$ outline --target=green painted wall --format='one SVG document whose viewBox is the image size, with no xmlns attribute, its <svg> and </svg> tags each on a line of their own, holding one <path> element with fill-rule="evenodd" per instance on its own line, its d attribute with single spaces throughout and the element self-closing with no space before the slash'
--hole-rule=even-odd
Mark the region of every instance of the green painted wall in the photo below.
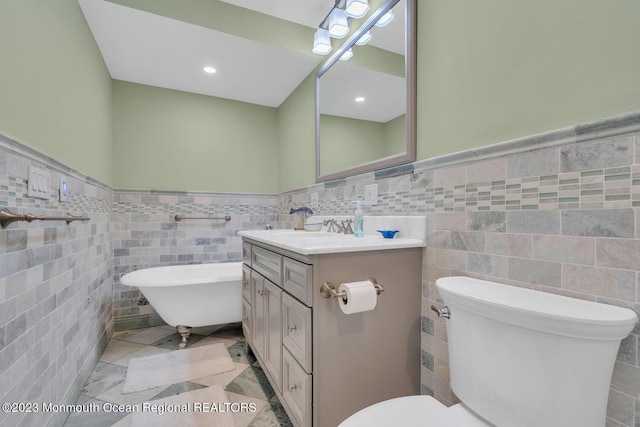
<svg viewBox="0 0 640 427">
<path fill-rule="evenodd" d="M 111 147 L 111 79 L 77 2 L 70 0 L 59 1 L 41 0 L 0 0 L 0 131 L 91 177 L 110 185 L 112 180 Z"/>
<path fill-rule="evenodd" d="M 406 152 L 406 115 L 404 114 L 384 124 L 385 126 L 385 156 L 395 155 L 396 154 Z"/>
<path fill-rule="evenodd" d="M 281 105 L 278 109 L 279 152 L 280 166 L 278 173 L 280 192 L 300 188 L 315 182 L 315 70 L 303 81 Z"/>
<path fill-rule="evenodd" d="M 418 48 L 417 120 L 418 158 L 423 159 L 504 141 L 640 109 L 640 51 L 637 44 L 640 39 L 640 2 L 633 0 L 604 1 L 600 0 L 485 0 L 480 2 L 464 0 L 420 0 L 418 6 Z"/>
<path fill-rule="evenodd" d="M 324 175 L 378 159 L 386 156 L 385 123 L 354 119 L 323 114 L 320 121 L 321 147 L 321 155 L 320 162 L 322 175 Z M 354 163 L 355 158 L 358 162 Z"/>
<path fill-rule="evenodd" d="M 206 96 L 118 81 L 113 82 L 114 139 L 113 143 L 114 187 L 120 189 L 149 189 L 259 193 L 272 194 L 278 192 L 278 150 L 277 109 Z"/>
</svg>

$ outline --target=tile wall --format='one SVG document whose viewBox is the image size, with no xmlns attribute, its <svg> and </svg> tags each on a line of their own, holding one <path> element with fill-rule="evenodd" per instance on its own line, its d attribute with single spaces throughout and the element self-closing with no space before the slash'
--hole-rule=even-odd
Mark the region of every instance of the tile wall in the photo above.
<svg viewBox="0 0 640 427">
<path fill-rule="evenodd" d="M 427 247 L 423 261 L 422 350 L 422 393 L 433 395 L 447 405 L 458 401 L 449 388 L 448 350 L 445 324 L 428 308 L 438 300 L 434 284 L 438 278 L 453 275 L 465 275 L 631 308 L 640 314 L 640 114 L 629 115 L 425 161 L 402 167 L 330 182 L 283 194 L 278 197 L 279 212 L 284 215 L 290 207 L 310 204 L 310 193 L 318 192 L 320 202 L 315 211 L 323 215 L 352 213 L 351 200 L 363 197 L 365 185 L 377 183 L 379 187 L 378 205 L 365 208 L 365 215 L 426 215 L 428 219 Z M 631 335 L 623 341 L 617 359 L 610 391 L 607 426 L 640 426 L 640 326 L 636 325 Z"/>
<path fill-rule="evenodd" d="M 164 324 L 155 311 L 137 289 L 120 284 L 120 277 L 126 273 L 144 268 L 168 265 L 241 261 L 241 239 L 237 234 L 238 230 L 263 228 L 270 223 L 275 229 L 280 226 L 277 221 L 275 196 L 180 192 L 126 191 L 116 190 L 113 197 L 113 235 L 114 289 L 113 293 L 115 329 L 120 330 Z M 175 214 L 194 216 L 232 217 L 230 221 L 218 220 L 191 220 L 175 221 Z"/>
<path fill-rule="evenodd" d="M 18 214 L 31 213 L 35 215 L 62 216 L 67 212 L 90 216 L 90 221 L 67 224 L 63 221 L 41 221 L 13 223 L 0 231 L 0 401 L 4 403 L 29 403 L 41 406 L 30 408 L 33 412 L 0 413 L 0 425 L 23 426 L 62 425 L 67 413 L 44 412 L 42 403 L 74 403 L 107 343 L 113 326 L 112 307 L 111 206 L 112 190 L 0 134 L 0 209 L 6 208 Z M 26 197 L 29 164 L 52 173 L 52 193 L 56 191 L 61 173 L 69 178 L 70 197 L 66 203 L 59 203 L 56 198 L 41 200 Z"/>
</svg>

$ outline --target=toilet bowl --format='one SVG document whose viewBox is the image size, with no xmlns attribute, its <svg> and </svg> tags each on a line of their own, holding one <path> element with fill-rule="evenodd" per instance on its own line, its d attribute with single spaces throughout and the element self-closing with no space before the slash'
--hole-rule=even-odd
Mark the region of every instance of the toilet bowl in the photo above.
<svg viewBox="0 0 640 427">
<path fill-rule="evenodd" d="M 450 371 L 450 387 L 462 403 L 447 407 L 431 396 L 408 396 L 391 399 L 366 407 L 343 421 L 339 427 L 435 426 L 444 425 L 467 427 L 507 426 L 512 427 L 603 427 L 606 422 L 606 413 L 611 375 L 620 343 L 632 330 L 637 320 L 635 312 L 629 309 L 465 277 L 449 277 L 436 280 L 436 287 L 447 309 L 432 308 L 442 317 L 446 317 Z"/>
<path fill-rule="evenodd" d="M 338 427 L 390 426 L 413 427 L 436 426 L 469 427 L 489 427 L 490 425 L 485 423 L 460 404 L 447 407 L 432 397 L 423 395 L 401 397 L 384 401 L 363 409 L 342 422 Z"/>
</svg>

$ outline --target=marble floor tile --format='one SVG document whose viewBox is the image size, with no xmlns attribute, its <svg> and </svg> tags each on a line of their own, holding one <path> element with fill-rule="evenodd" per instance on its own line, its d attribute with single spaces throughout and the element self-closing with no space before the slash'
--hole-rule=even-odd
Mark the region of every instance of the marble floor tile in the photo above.
<svg viewBox="0 0 640 427">
<path fill-rule="evenodd" d="M 175 350 L 171 350 L 159 347 L 151 346 L 147 345 L 133 352 L 129 353 L 124 356 L 114 360 L 110 363 L 128 368 L 129 361 L 133 358 L 150 356 L 162 353 L 170 352 Z"/>
<path fill-rule="evenodd" d="M 204 388 L 206 388 L 206 385 L 204 385 L 189 381 L 185 381 L 185 382 L 174 384 L 168 387 L 148 400 L 154 400 L 161 399 L 167 397 L 181 394 L 187 392 Z"/>
<path fill-rule="evenodd" d="M 79 412 L 71 413 L 64 424 L 65 427 L 101 427 L 114 425 L 128 414 L 125 413 L 111 412 L 101 410 L 94 412 Z M 84 403 L 87 404 L 95 404 L 101 407 L 107 402 L 95 399 L 92 399 Z M 128 425 L 128 423 L 123 425 Z"/>
<path fill-rule="evenodd" d="M 202 346 L 209 345 L 217 343 L 222 343 L 228 348 L 236 344 L 236 340 L 221 338 L 213 336 L 207 336 L 193 343 L 189 342 L 187 348 L 194 348 Z"/>
<path fill-rule="evenodd" d="M 243 339 L 244 337 L 242 330 L 242 323 L 233 323 L 224 326 L 219 330 L 214 333 L 216 337 L 232 339 L 237 340 Z"/>
<path fill-rule="evenodd" d="M 124 382 L 127 368 L 107 363 L 93 371 L 86 383 L 81 393 L 90 396 L 95 397 Z"/>
<path fill-rule="evenodd" d="M 156 395 L 160 393 L 165 387 L 159 387 L 132 393 L 122 393 L 124 385 L 124 381 L 96 396 L 96 398 L 105 401 L 112 403 L 125 405 L 134 404 L 138 404 L 152 399 Z"/>
<path fill-rule="evenodd" d="M 266 401 L 227 391 L 228 399 L 230 403 L 243 403 L 252 404 L 255 409 L 254 411 L 242 411 L 233 413 L 235 427 L 248 427 L 255 417 L 262 412 L 263 408 L 267 405 Z"/>
<path fill-rule="evenodd" d="M 260 366 L 249 349 L 242 334 L 241 323 L 198 330 L 204 333 L 212 332 L 208 335 L 192 334 L 187 347 L 196 347 L 223 342 L 236 366 L 234 370 L 220 374 L 135 393 L 123 394 L 122 390 L 129 361 L 135 357 L 141 357 L 175 350 L 181 338 L 174 328 L 167 325 L 129 331 L 119 331 L 115 333 L 79 396 L 78 403 L 86 404 L 94 402 L 101 406 L 105 403 L 124 405 L 138 404 L 215 385 L 224 385 L 229 403 L 251 403 L 254 410 L 233 413 L 235 427 L 291 426 L 291 424 Z M 66 421 L 65 427 L 129 427 L 131 415 L 126 413 L 99 411 L 94 413 L 73 413 Z"/>
<path fill-rule="evenodd" d="M 249 349 L 246 343 L 247 342 L 243 340 L 237 342 L 233 345 L 227 348 L 233 361 L 237 363 L 241 363 L 249 365 L 253 365 L 257 360 L 253 354 Z"/>
<path fill-rule="evenodd" d="M 284 409 L 278 399 L 274 398 L 268 402 L 268 403 L 256 416 L 248 426 L 249 427 L 293 427 L 293 425 L 290 421 Z"/>
<path fill-rule="evenodd" d="M 99 361 L 109 363 L 128 354 L 136 351 L 141 349 L 145 347 L 144 345 L 126 341 L 120 340 L 112 340 L 107 347 L 101 356 Z"/>
<path fill-rule="evenodd" d="M 235 362 L 236 367 L 234 370 L 218 374 L 200 378 L 192 380 L 193 382 L 207 386 L 218 385 L 226 386 L 233 381 L 247 369 L 250 366 L 245 364 Z"/>
<path fill-rule="evenodd" d="M 177 332 L 171 331 L 162 328 L 154 327 L 150 327 L 134 334 L 120 339 L 140 344 L 149 345 L 153 343 L 163 339 Z"/>
<path fill-rule="evenodd" d="M 135 330 L 130 330 L 114 331 L 112 337 L 112 339 L 122 339 L 140 332 L 139 328 Z"/>
<path fill-rule="evenodd" d="M 245 370 L 234 380 L 226 386 L 226 390 L 232 392 L 249 396 L 268 401 L 275 396 L 275 393 L 271 387 L 261 367 L 256 363 Z"/>
<path fill-rule="evenodd" d="M 176 350 L 179 343 L 182 341 L 182 336 L 175 332 L 169 335 L 150 344 L 150 345 L 171 350 Z M 188 340 L 187 347 L 196 343 L 201 340 L 205 338 L 205 336 L 196 334 L 191 334 Z"/>
</svg>

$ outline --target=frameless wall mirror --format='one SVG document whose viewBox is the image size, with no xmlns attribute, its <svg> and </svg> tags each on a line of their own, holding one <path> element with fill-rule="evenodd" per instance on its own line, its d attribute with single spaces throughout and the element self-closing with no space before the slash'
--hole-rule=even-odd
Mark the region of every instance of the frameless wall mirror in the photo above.
<svg viewBox="0 0 640 427">
<path fill-rule="evenodd" d="M 414 161 L 416 148 L 415 133 L 415 0 L 386 0 L 316 73 L 316 182 L 332 180 Z M 390 10 L 394 19 L 385 26 L 376 25 L 383 17 L 387 18 Z M 366 34 L 371 34 L 371 40 L 365 45 L 355 44 Z M 354 53 L 350 60 L 344 60 L 344 54 Z"/>
</svg>

